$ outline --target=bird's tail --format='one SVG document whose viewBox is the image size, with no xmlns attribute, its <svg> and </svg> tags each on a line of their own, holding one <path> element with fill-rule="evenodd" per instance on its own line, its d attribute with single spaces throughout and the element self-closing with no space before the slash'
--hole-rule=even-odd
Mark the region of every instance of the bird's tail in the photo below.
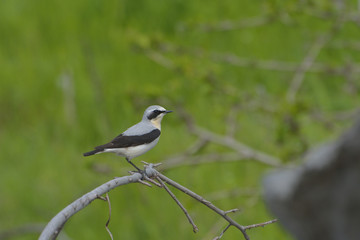
<svg viewBox="0 0 360 240">
<path fill-rule="evenodd" d="M 100 149 L 96 149 L 94 150 L 89 152 L 83 153 L 83 156 L 90 156 L 95 154 L 99 152 L 102 152 L 104 150 Z"/>
</svg>

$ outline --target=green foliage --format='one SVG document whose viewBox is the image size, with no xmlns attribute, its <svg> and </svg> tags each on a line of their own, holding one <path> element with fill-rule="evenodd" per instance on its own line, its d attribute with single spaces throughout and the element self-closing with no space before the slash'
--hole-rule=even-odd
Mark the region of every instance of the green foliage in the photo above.
<svg viewBox="0 0 360 240">
<path fill-rule="evenodd" d="M 175 110 L 180 104 L 192 115 L 197 124 L 222 135 L 226 130 L 226 118 L 235 105 L 241 109 L 236 116 L 238 130 L 234 134 L 237 139 L 254 148 L 278 157 L 285 163 L 299 160 L 308 149 L 339 134 L 351 123 L 351 118 L 342 117 L 343 113 L 356 108 L 359 101 L 359 19 L 352 11 L 357 1 L 351 1 L 342 7 L 327 1 L 220 1 L 207 2 L 195 1 L 131 1 L 127 0 L 47 1 L 36 0 L 30 1 L 3 0 L 0 4 L 0 167 L 0 231 L 28 223 L 47 222 L 59 211 L 76 198 L 113 177 L 123 175 L 130 168 L 124 160 L 112 155 L 100 155 L 83 159 L 82 153 L 110 139 L 140 119 L 147 105 L 160 104 Z M 187 208 L 201 230 L 195 236 L 185 217 L 163 190 L 131 185 L 113 190 L 110 194 L 113 209 L 110 227 L 116 239 L 209 239 L 220 233 L 227 223 L 219 224 L 219 217 L 181 193 L 175 193 Z M 271 168 L 253 161 L 205 164 L 194 167 L 179 167 L 165 172 L 168 176 L 202 195 L 239 188 L 253 188 L 261 192 L 261 177 Z M 188 148 L 196 139 L 187 132 L 184 123 L 176 112 L 164 119 L 162 137 L 157 147 L 139 159 L 151 162 L 159 162 Z M 66 225 L 64 231 L 72 239 L 104 239 L 108 237 L 104 227 L 107 217 L 107 204 L 96 200 L 91 206 L 74 216 Z M 233 217 L 244 225 L 262 222 L 273 218 L 259 196 L 236 196 L 222 198 L 213 202 L 224 209 L 242 208 L 243 212 Z M 287 95 L 295 73 L 316 39 L 323 34 L 331 35 L 314 60 L 315 64 L 307 71 L 294 101 L 288 101 Z M 262 229 L 249 230 L 251 239 L 291 239 L 277 223 Z M 241 239 L 241 234 L 231 227 L 223 239 Z M 211 145 L 202 152 L 227 152 L 227 148 Z M 15 239 L 34 239 L 38 235 L 23 235 Z"/>
</svg>

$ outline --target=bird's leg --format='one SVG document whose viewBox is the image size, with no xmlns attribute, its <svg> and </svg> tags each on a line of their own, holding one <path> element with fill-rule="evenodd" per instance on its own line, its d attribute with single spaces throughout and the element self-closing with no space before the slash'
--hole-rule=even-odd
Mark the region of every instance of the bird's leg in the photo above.
<svg viewBox="0 0 360 240">
<path fill-rule="evenodd" d="M 128 162 L 129 163 L 134 167 L 136 168 L 139 173 L 143 174 L 143 171 L 139 169 L 136 165 L 132 163 L 130 159 L 126 157 L 126 159 Z"/>
</svg>

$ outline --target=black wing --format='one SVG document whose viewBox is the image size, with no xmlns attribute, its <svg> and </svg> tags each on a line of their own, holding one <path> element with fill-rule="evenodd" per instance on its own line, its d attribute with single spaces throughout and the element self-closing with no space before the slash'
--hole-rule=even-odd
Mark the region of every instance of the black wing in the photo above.
<svg viewBox="0 0 360 240">
<path fill-rule="evenodd" d="M 136 146 L 150 143 L 160 136 L 160 132 L 161 133 L 159 129 L 154 129 L 154 130 L 146 134 L 129 136 L 121 134 L 113 139 L 111 142 L 106 144 L 95 147 L 96 150 L 103 150 L 107 148 L 123 148 Z"/>
</svg>

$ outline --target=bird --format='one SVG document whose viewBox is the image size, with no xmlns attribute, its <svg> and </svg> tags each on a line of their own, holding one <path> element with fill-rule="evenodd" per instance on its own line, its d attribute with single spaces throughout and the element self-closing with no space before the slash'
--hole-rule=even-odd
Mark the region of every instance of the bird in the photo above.
<svg viewBox="0 0 360 240">
<path fill-rule="evenodd" d="M 114 138 L 113 140 L 108 143 L 98 146 L 94 147 L 94 150 L 84 153 L 83 152 L 83 156 L 90 156 L 96 154 L 107 152 L 115 153 L 119 156 L 123 156 L 126 160 L 140 172 L 142 172 L 131 160 L 136 157 L 140 156 L 155 147 L 159 140 L 161 132 L 161 121 L 165 115 L 172 112 L 171 110 L 167 110 L 163 107 L 158 105 L 152 105 L 145 110 L 141 121 Z"/>
</svg>

